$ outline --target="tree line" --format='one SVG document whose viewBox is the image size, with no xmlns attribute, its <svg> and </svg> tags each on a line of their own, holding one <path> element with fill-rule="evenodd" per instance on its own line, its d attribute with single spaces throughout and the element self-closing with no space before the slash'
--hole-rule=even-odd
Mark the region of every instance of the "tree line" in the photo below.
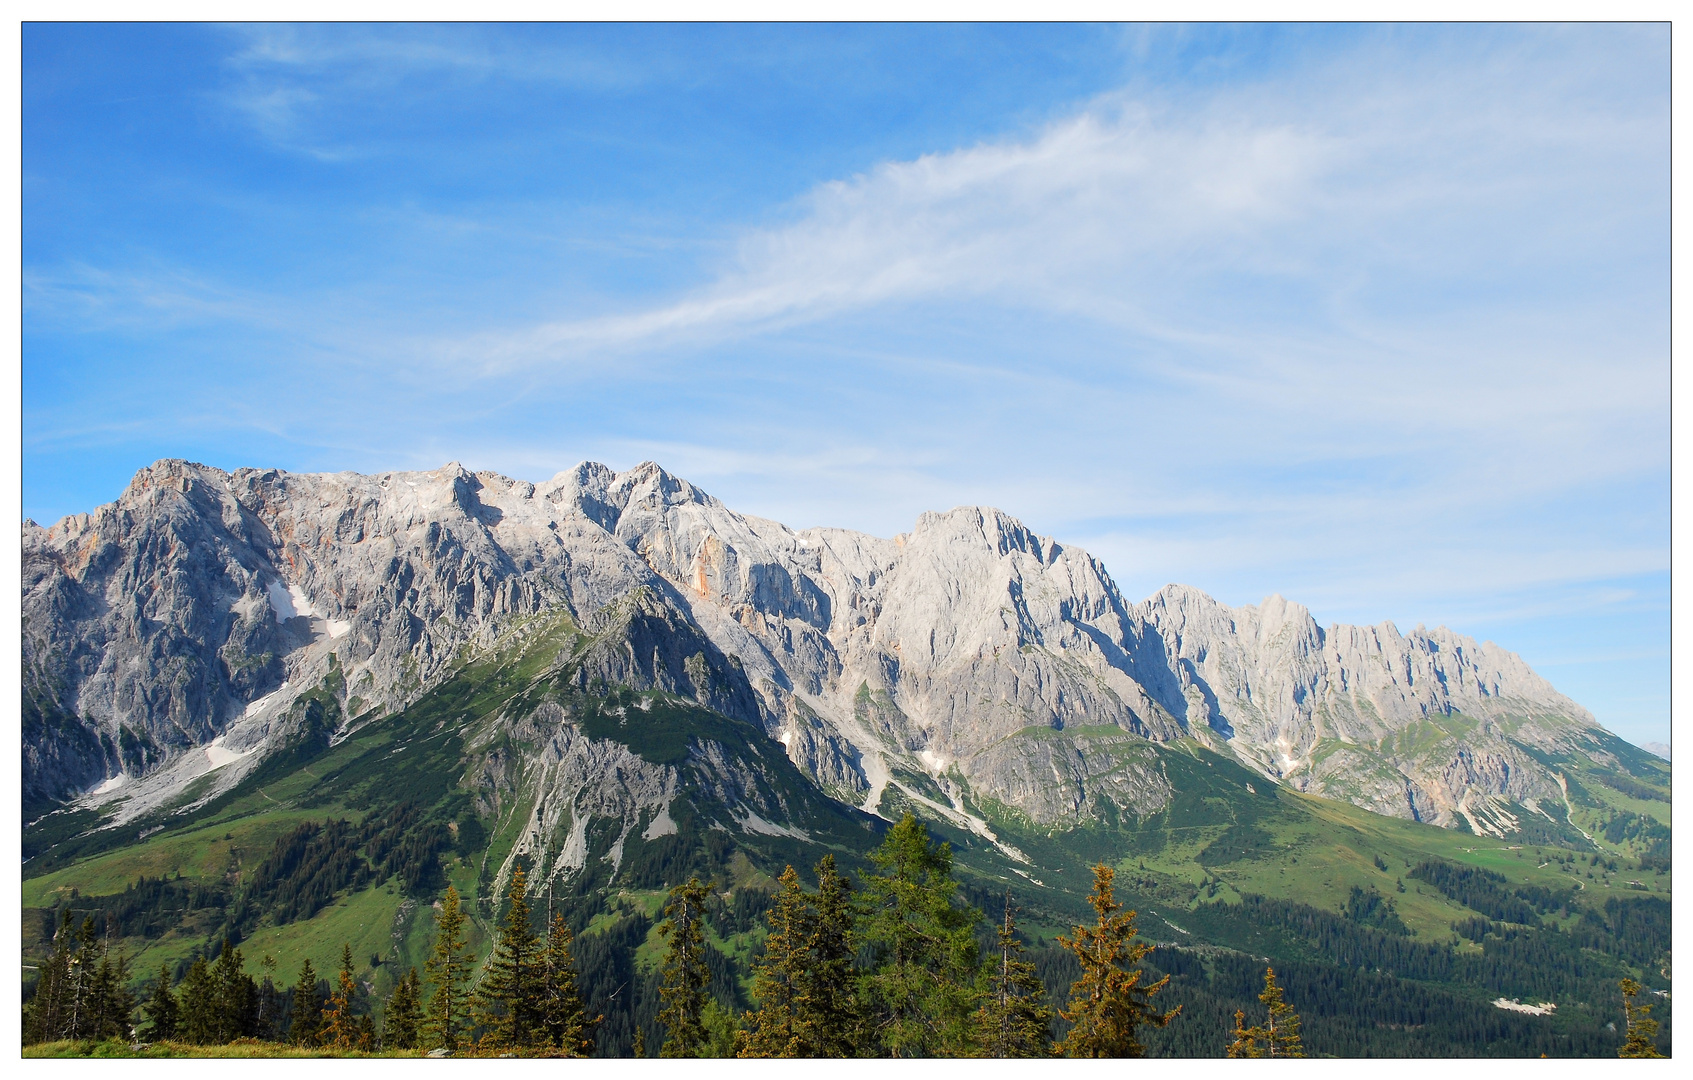
<svg viewBox="0 0 1693 1080">
<path fill-rule="evenodd" d="M 828 855 L 813 868 L 817 887 L 808 893 L 792 865 L 783 870 L 774 893 L 730 905 L 696 876 L 671 889 L 658 931 L 665 950 L 657 971 L 663 1057 L 1041 1057 L 1129 1057 L 1145 1055 L 1142 1032 L 1171 1024 L 1183 1010 L 1154 1007 L 1171 978 L 1148 979 L 1149 945 L 1136 938 L 1136 913 L 1115 900 L 1112 868 L 1096 865 L 1089 900 L 1095 919 L 1059 937 L 1069 989 L 1065 1002 L 1047 1001 L 1048 984 L 1019 941 L 1009 894 L 990 939 L 980 938 L 982 914 L 961 896 L 949 849 L 909 815 L 891 829 L 857 886 Z M 273 959 L 262 958 L 260 980 L 246 973 L 241 951 L 226 940 L 216 959 L 197 958 L 175 989 L 162 969 L 148 999 L 137 1004 L 127 988 L 128 968 L 89 918 L 77 929 L 67 909 L 25 1015 L 25 1041 L 125 1039 L 220 1045 L 239 1039 L 273 1040 L 332 1052 L 429 1052 L 435 1055 L 587 1056 L 604 1016 L 591 1015 L 580 988 L 571 926 L 559 915 L 539 934 L 533 929 L 525 871 L 520 867 L 511 878 L 493 952 L 479 972 L 467 947 L 462 902 L 450 885 L 440 906 L 424 972 L 408 969 L 382 1004 L 380 1026 L 356 978 L 349 946 L 333 980 L 322 980 L 308 959 L 291 988 L 276 988 Z M 1235 1013 L 1226 1052 L 1232 1057 L 1302 1057 L 1300 1021 L 1271 970 L 1264 970 L 1263 1017 L 1248 1025 L 1244 1009 Z M 752 965 L 752 1008 L 726 1007 L 724 959 L 705 939 L 708 914 L 750 925 L 762 913 L 766 934 Z M 1657 1025 L 1624 985 L 1629 1057 L 1651 1047 Z M 633 1052 L 646 1056 L 646 1033 L 636 1025 Z"/>
</svg>

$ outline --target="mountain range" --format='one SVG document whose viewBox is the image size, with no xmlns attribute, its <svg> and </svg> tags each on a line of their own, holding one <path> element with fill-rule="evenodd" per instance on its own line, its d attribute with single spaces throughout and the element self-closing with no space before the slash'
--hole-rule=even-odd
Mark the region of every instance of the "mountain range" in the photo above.
<svg viewBox="0 0 1693 1080">
<path fill-rule="evenodd" d="M 1150 934 L 1176 946 L 1311 964 L 1314 979 L 1392 987 L 1410 934 L 1456 1028 L 1392 1036 L 1402 1053 L 1470 1053 L 1473 1030 L 1502 1031 L 1495 1052 L 1587 1053 L 1606 1040 L 1600 994 L 1618 972 L 1668 986 L 1669 763 L 1618 739 L 1506 649 L 1442 629 L 1322 625 L 1280 595 L 1237 609 L 1181 584 L 1131 603 L 1096 559 L 984 506 L 926 514 L 893 539 L 746 516 L 650 462 L 621 473 L 590 461 L 538 485 L 452 464 L 430 472 L 299 474 L 164 460 L 140 471 L 115 503 L 22 531 L 24 906 L 127 912 L 151 895 L 137 964 L 178 963 L 220 934 L 336 964 L 342 937 L 373 959 L 373 987 L 426 948 L 431 891 L 455 883 L 484 931 L 515 865 L 594 941 L 627 933 L 631 973 L 662 890 L 694 871 L 756 898 L 786 863 L 808 868 L 823 851 L 859 866 L 889 821 L 911 812 L 952 843 L 972 897 L 1015 890 L 1036 935 L 1055 935 L 1079 911 L 1091 862 L 1115 862 Z M 1335 997 L 1334 1046 L 1382 1046 L 1386 1012 L 1359 1017 L 1349 989 Z M 616 963 L 584 972 L 607 1010 L 633 1009 L 604 1052 L 625 1048 L 644 1005 L 617 1004 Z M 1488 1004 L 1531 993 L 1585 1000 L 1553 1022 Z M 757 934 L 730 920 L 718 945 L 741 971 Z M 339 845 L 336 878 L 296 852 L 309 836 Z M 1506 951 L 1472 971 L 1458 927 L 1478 925 L 1475 949 Z M 1333 969 L 1335 941 L 1363 942 L 1364 959 Z M 1551 949 L 1602 949 L 1600 960 L 1546 963 Z M 1528 911 L 1536 929 L 1488 922 Z M 1193 977 L 1219 978 L 1213 956 Z"/>
</svg>

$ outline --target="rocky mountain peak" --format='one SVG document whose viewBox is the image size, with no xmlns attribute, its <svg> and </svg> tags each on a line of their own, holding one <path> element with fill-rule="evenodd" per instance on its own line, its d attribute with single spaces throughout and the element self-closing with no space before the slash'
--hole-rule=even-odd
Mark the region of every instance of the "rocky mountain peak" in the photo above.
<svg viewBox="0 0 1693 1080">
<path fill-rule="evenodd" d="M 1079 823 L 1105 799 L 1140 814 L 1169 794 L 1137 748 L 1191 738 L 1235 755 L 1268 778 L 1396 814 L 1449 823 L 1480 798 L 1551 798 L 1557 781 L 1529 750 L 1577 743 L 1594 720 L 1506 651 L 1439 628 L 1402 635 L 1391 625 L 1318 627 L 1307 608 L 1278 596 L 1235 609 L 1191 587 L 1171 584 L 1138 605 L 1126 602 L 1100 562 L 989 506 L 921 514 L 910 532 L 888 540 L 836 528 L 803 530 L 743 514 L 649 461 L 621 473 L 587 461 L 538 485 L 452 463 L 424 472 L 301 474 L 163 460 L 141 471 L 114 504 L 24 533 L 25 662 L 41 746 L 26 750 L 27 787 L 38 799 L 86 789 L 115 777 L 163 775 L 213 740 L 258 749 L 278 738 L 289 700 L 336 666 L 352 714 L 398 710 L 519 621 L 554 611 L 628 641 L 595 659 L 605 678 L 686 694 L 762 726 L 809 776 L 874 810 L 890 790 L 987 828 L 961 808 L 965 790 L 1048 824 Z M 1431 719 L 1459 733 L 1407 757 L 1397 736 Z M 622 624 L 603 614 L 639 596 Z M 1099 743 L 1097 732 L 1119 732 L 1127 742 Z"/>
</svg>

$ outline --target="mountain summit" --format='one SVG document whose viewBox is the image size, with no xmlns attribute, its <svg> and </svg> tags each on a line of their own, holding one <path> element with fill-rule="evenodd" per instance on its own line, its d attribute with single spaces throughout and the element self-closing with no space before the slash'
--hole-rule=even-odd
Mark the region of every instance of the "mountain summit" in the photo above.
<svg viewBox="0 0 1693 1080">
<path fill-rule="evenodd" d="M 238 782 L 299 729 L 301 699 L 331 681 L 342 718 L 331 740 L 420 699 L 466 659 L 556 614 L 588 633 L 619 625 L 580 669 L 580 680 L 674 693 L 766 733 L 820 793 L 883 817 L 911 807 L 990 839 L 998 822 L 1061 831 L 1101 817 L 1152 815 L 1170 804 L 1173 783 L 1157 749 L 1190 740 L 1241 762 L 1266 780 L 1395 816 L 1505 836 L 1533 817 L 1570 828 L 1565 758 L 1612 762 L 1618 741 L 1511 652 L 1441 629 L 1317 625 L 1305 608 L 1277 597 L 1234 609 L 1193 588 L 1172 584 L 1138 605 L 1125 600 L 1099 561 L 988 507 L 922 514 L 911 531 L 888 540 L 828 527 L 801 531 L 740 513 L 649 461 L 622 473 L 589 461 L 538 485 L 450 464 L 428 473 L 304 474 L 162 461 L 140 472 L 116 502 L 46 527 L 23 525 L 24 792 L 32 816 L 70 799 L 116 803 L 120 822 L 194 790 L 202 801 Z"/>
</svg>

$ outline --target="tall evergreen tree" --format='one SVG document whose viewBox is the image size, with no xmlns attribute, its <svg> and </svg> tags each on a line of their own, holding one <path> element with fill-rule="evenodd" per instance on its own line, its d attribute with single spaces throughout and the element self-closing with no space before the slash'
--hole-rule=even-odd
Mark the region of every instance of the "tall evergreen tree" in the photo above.
<svg viewBox="0 0 1693 1080">
<path fill-rule="evenodd" d="M 142 1036 L 148 1041 L 161 1041 L 173 1039 L 177 1033 L 179 1011 L 176 996 L 172 993 L 169 967 L 162 965 L 151 995 L 143 1007 L 147 1020 L 147 1027 Z"/>
<path fill-rule="evenodd" d="M 1050 1057 L 1052 1049 L 1049 1033 L 1052 1010 L 1043 1002 L 1045 988 L 1033 964 L 1022 959 L 1022 945 L 1016 938 L 1009 890 L 1005 899 L 1004 918 L 998 932 L 998 950 L 984 967 L 985 983 L 982 1004 L 976 1015 L 977 1046 L 984 1056 L 999 1058 Z"/>
<path fill-rule="evenodd" d="M 1619 1051 L 1619 1058 L 1661 1058 L 1665 1056 L 1657 1050 L 1655 1043 L 1659 1025 L 1657 1021 L 1650 1018 L 1651 1005 L 1637 1005 L 1634 1000 L 1641 990 L 1636 980 L 1624 978 L 1620 984 L 1624 1000 L 1626 1041 Z"/>
<path fill-rule="evenodd" d="M 431 954 L 426 963 L 426 972 L 434 987 L 424 1022 L 425 1045 L 430 1049 L 443 1048 L 450 1052 L 458 1050 L 464 1043 L 469 1022 L 466 982 L 473 959 L 467 954 L 463 927 L 464 917 L 456 889 L 449 885 L 443 901 Z"/>
<path fill-rule="evenodd" d="M 604 1017 L 588 1018 L 578 985 L 574 958 L 572 954 L 572 934 L 563 915 L 554 915 L 542 959 L 542 992 L 541 1026 L 547 1043 L 573 1057 L 587 1056 L 594 1048 L 594 1028 Z"/>
<path fill-rule="evenodd" d="M 70 909 L 62 910 L 58 929 L 54 934 L 52 954 L 39 966 L 36 992 L 25 1011 L 23 1037 L 25 1044 L 52 1041 L 67 1037 L 71 1013 L 70 1000 L 76 940 Z"/>
<path fill-rule="evenodd" d="M 280 1014 L 280 1000 L 274 979 L 277 962 L 273 956 L 266 954 L 259 960 L 263 977 L 258 986 L 257 1011 L 254 1033 L 259 1039 L 275 1040 L 279 1034 L 276 1028 Z"/>
<path fill-rule="evenodd" d="M 321 1040 L 325 1046 L 346 1050 L 356 1048 L 359 1041 L 359 1029 L 355 1009 L 357 989 L 354 977 L 350 944 L 344 943 L 341 965 L 327 1005 L 323 1012 Z"/>
<path fill-rule="evenodd" d="M 476 1002 L 479 1022 L 487 1028 L 482 1040 L 485 1047 L 524 1048 L 543 1042 L 542 1012 L 544 999 L 542 946 L 531 926 L 525 871 L 520 867 L 513 873 L 508 889 L 508 910 L 489 963 L 489 969 L 477 991 Z"/>
<path fill-rule="evenodd" d="M 969 1052 L 973 1033 L 970 1021 L 976 1006 L 975 980 L 979 950 L 972 933 L 981 913 L 957 903 L 949 844 L 931 842 L 926 828 L 908 813 L 871 856 L 883 873 L 868 875 L 864 892 L 863 942 L 873 951 L 874 967 L 863 977 L 863 986 L 872 1014 L 873 1035 L 881 1052 L 898 1057 L 960 1056 Z"/>
<path fill-rule="evenodd" d="M 748 1033 L 739 1056 L 768 1058 L 811 1057 L 799 1028 L 798 1013 L 810 963 L 809 948 L 813 915 L 792 865 L 788 865 L 780 877 L 774 903 L 768 914 L 763 956 L 755 962 L 753 993 L 760 1009 L 745 1016 Z"/>
<path fill-rule="evenodd" d="M 795 1024 L 806 1057 L 841 1058 L 856 1056 L 864 1032 L 855 981 L 856 940 L 854 930 L 856 914 L 850 880 L 837 871 L 834 854 L 828 854 L 813 868 L 818 882 L 806 943 L 806 966 L 799 986 Z"/>
<path fill-rule="evenodd" d="M 202 957 L 196 957 L 179 989 L 180 1017 L 180 1035 L 184 1041 L 197 1045 L 215 1045 L 221 1043 L 219 1036 L 223 1027 L 217 983 L 210 967 Z"/>
<path fill-rule="evenodd" d="M 657 1016 L 668 1032 L 659 1056 L 668 1058 L 697 1057 L 710 1041 L 702 1022 L 710 974 L 705 958 L 703 928 L 705 900 L 712 886 L 693 877 L 687 882 L 671 889 L 665 911 L 666 921 L 660 924 L 659 931 L 668 940 L 660 994 L 666 1006 Z"/>
<path fill-rule="evenodd" d="M 298 1046 L 309 1047 L 318 1046 L 322 1022 L 322 1007 L 318 992 L 318 977 L 309 958 L 303 961 L 299 976 L 293 990 L 292 1003 L 292 1017 L 288 1035 L 289 1041 Z"/>
<path fill-rule="evenodd" d="M 1251 1058 L 1282 1057 L 1301 1058 L 1305 1056 L 1301 1040 L 1299 1015 L 1283 1000 L 1283 989 L 1276 983 L 1273 968 L 1266 968 L 1265 989 L 1258 998 L 1266 1006 L 1268 1015 L 1264 1024 L 1244 1027 L 1244 1012 L 1236 1010 L 1234 1038 L 1227 1050 L 1229 1058 Z"/>
<path fill-rule="evenodd" d="M 1069 1006 L 1059 1014 L 1074 1025 L 1057 1049 L 1066 1057 L 1144 1057 L 1144 1048 L 1135 1035 L 1136 1028 L 1145 1024 L 1164 1026 L 1179 1013 L 1181 1007 L 1164 1014 L 1151 1008 L 1151 998 L 1167 986 L 1168 976 L 1149 986 L 1139 985 L 1144 972 L 1136 966 L 1152 948 L 1135 940 L 1134 912 L 1113 901 L 1113 869 L 1101 864 L 1094 867 L 1094 886 L 1088 900 L 1098 916 L 1095 926 L 1077 926 L 1073 937 L 1059 936 L 1059 943 L 1074 953 L 1081 967 L 1081 976 L 1071 986 Z"/>
<path fill-rule="evenodd" d="M 422 1008 L 421 999 L 421 982 L 415 967 L 411 967 L 397 982 L 384 1010 L 381 1041 L 384 1049 L 413 1049 L 417 1047 Z"/>
<path fill-rule="evenodd" d="M 216 1019 L 215 1040 L 220 1044 L 251 1034 L 256 1024 L 258 1007 L 258 989 L 252 978 L 245 973 L 242 953 L 225 938 L 218 959 L 211 972 L 216 991 Z"/>
</svg>

